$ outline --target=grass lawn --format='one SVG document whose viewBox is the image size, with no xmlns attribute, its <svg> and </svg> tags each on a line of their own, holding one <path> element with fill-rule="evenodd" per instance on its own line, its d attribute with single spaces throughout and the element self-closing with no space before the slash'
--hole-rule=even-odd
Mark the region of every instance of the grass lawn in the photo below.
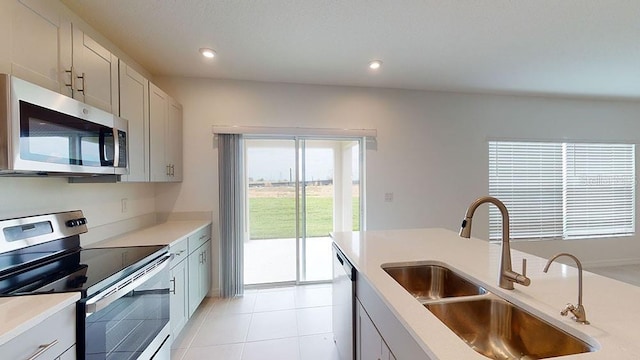
<svg viewBox="0 0 640 360">
<path fill-rule="evenodd" d="M 289 238 L 295 238 L 295 199 L 291 197 L 257 197 L 249 199 L 250 227 L 250 239 Z M 307 237 L 327 236 L 333 229 L 333 199 L 330 197 L 307 197 Z M 359 202 L 359 198 L 354 198 L 353 205 L 353 216 L 354 230 L 359 230 L 359 213 L 358 208 Z"/>
</svg>

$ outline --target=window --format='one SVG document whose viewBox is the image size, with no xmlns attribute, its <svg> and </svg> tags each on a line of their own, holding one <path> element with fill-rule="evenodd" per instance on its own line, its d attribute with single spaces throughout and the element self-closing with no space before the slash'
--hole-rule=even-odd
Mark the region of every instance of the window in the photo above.
<svg viewBox="0 0 640 360">
<path fill-rule="evenodd" d="M 512 239 L 562 239 L 608 237 L 631 235 L 635 232 L 635 144 L 559 143 L 490 141 L 489 146 L 489 193 L 503 201 L 508 208 L 510 214 Z M 490 240 L 501 239 L 501 215 L 495 207 L 490 208 Z"/>
</svg>

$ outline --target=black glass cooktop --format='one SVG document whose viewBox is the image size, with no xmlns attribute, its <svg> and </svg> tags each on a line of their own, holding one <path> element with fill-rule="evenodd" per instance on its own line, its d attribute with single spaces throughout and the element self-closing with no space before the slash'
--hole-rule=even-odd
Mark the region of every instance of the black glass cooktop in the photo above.
<svg viewBox="0 0 640 360">
<path fill-rule="evenodd" d="M 21 254 L 1 254 L 0 259 L 0 296 L 9 295 L 81 291 L 83 297 L 89 297 L 118 280 L 136 271 L 154 259 L 166 253 L 166 246 L 139 246 L 133 247 L 98 248 L 78 248 L 69 250 L 53 249 L 47 253 L 39 249 L 37 254 L 25 252 Z M 30 264 L 24 260 L 37 257 L 38 261 Z M 21 264 L 16 266 L 11 264 Z"/>
</svg>

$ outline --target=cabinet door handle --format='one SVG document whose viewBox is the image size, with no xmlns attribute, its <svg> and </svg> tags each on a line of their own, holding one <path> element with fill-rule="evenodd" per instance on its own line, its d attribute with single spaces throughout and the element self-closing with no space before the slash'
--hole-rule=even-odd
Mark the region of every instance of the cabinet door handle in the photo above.
<svg viewBox="0 0 640 360">
<path fill-rule="evenodd" d="M 173 287 L 173 289 L 170 289 L 170 293 L 172 294 L 176 294 L 176 287 L 175 280 L 175 276 L 169 281 L 172 283 Z"/>
<path fill-rule="evenodd" d="M 200 253 L 199 256 L 199 263 L 202 264 L 203 262 L 203 253 Z"/>
<path fill-rule="evenodd" d="M 79 87 L 77 90 L 78 92 L 82 92 L 84 95 L 85 89 L 85 73 L 83 72 L 81 76 L 77 76 L 77 78 L 82 80 L 82 86 L 81 90 Z"/>
<path fill-rule="evenodd" d="M 29 360 L 33 360 L 39 357 L 47 351 L 53 347 L 58 344 L 58 340 L 56 339 L 51 342 L 52 343 L 40 345 L 38 348 L 37 352 L 32 355 L 32 356 L 27 359 Z"/>
<path fill-rule="evenodd" d="M 166 165 L 165 174 L 165 175 L 170 176 L 170 165 Z"/>
<path fill-rule="evenodd" d="M 74 89 L 74 79 L 73 70 L 74 72 L 73 66 L 69 69 L 71 70 L 65 70 L 65 73 L 69 74 L 69 81 L 67 84 L 66 80 L 64 85 L 68 87 L 73 91 Z"/>
</svg>

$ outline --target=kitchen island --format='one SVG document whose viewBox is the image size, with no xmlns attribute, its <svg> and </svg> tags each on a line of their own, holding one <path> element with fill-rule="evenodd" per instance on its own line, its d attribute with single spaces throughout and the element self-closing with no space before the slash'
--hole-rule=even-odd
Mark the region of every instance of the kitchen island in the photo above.
<svg viewBox="0 0 640 360">
<path fill-rule="evenodd" d="M 457 233 L 444 229 L 410 229 L 400 230 L 357 232 L 338 232 L 332 234 L 333 240 L 355 267 L 357 271 L 356 295 L 365 299 L 359 299 L 391 351 L 399 359 L 412 358 L 417 354 L 408 352 L 411 347 L 422 352 L 420 359 L 487 359 L 473 350 L 383 270 L 383 266 L 394 264 L 408 265 L 430 261 L 442 263 L 454 270 L 464 274 L 490 292 L 497 295 L 595 347 L 597 351 L 561 357 L 568 359 L 639 359 L 640 355 L 640 314 L 636 303 L 640 300 L 640 288 L 585 271 L 583 275 L 584 279 L 583 301 L 591 325 L 585 325 L 574 322 L 570 317 L 561 317 L 560 312 L 567 303 L 576 303 L 578 288 L 578 270 L 555 262 L 546 274 L 542 271 L 548 259 L 512 250 L 513 269 L 518 271 L 523 258 L 528 260 L 527 275 L 531 280 L 531 285 L 526 287 L 515 284 L 515 290 L 504 290 L 497 286 L 500 258 L 500 245 L 473 238 L 469 239 L 459 237 Z"/>
</svg>

